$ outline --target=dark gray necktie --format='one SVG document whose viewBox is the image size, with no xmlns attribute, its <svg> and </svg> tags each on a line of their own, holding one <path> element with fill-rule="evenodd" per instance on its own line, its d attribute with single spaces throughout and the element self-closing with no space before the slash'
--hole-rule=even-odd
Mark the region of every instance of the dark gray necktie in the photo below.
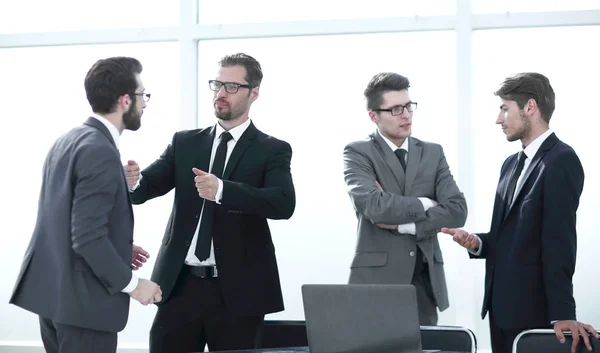
<svg viewBox="0 0 600 353">
<path fill-rule="evenodd" d="M 406 172 L 406 159 L 407 151 L 404 149 L 396 149 L 394 152 L 395 154 L 398 158 L 402 166 L 404 171 Z"/>
<path fill-rule="evenodd" d="M 200 261 L 206 260 L 210 255 L 210 247 L 212 235 L 214 216 L 215 202 L 206 200 L 204 202 L 201 220 L 195 252 L 195 254 Z M 220 142 L 217 148 L 214 160 L 210 172 L 218 178 L 222 178 L 227 152 L 227 142 L 233 138 L 229 132 L 223 132 L 220 137 Z"/>
</svg>

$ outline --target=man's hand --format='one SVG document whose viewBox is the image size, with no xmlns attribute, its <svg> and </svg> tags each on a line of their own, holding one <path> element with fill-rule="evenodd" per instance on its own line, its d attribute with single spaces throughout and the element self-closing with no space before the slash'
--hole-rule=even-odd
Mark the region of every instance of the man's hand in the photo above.
<svg viewBox="0 0 600 353">
<path fill-rule="evenodd" d="M 565 331 L 570 331 L 572 334 L 573 343 L 572 341 L 571 353 L 575 353 L 578 344 L 581 336 L 588 350 L 592 352 L 592 347 L 589 340 L 589 334 L 591 333 L 596 339 L 600 339 L 600 336 L 596 330 L 590 325 L 586 324 L 573 320 L 560 320 L 554 323 L 554 329 L 556 336 L 560 343 L 566 343 L 566 340 L 563 333 Z"/>
<path fill-rule="evenodd" d="M 129 160 L 127 164 L 128 165 L 123 166 L 124 168 L 125 175 L 127 182 L 128 189 L 130 190 L 135 186 L 138 181 L 140 177 L 140 170 L 139 166 L 135 161 L 131 160 Z"/>
<path fill-rule="evenodd" d="M 162 292 L 159 286 L 155 283 L 146 279 L 139 279 L 137 287 L 129 294 L 130 296 L 141 304 L 146 305 L 162 301 Z"/>
<path fill-rule="evenodd" d="M 452 235 L 454 241 L 465 248 L 475 250 L 479 248 L 479 241 L 477 237 L 461 229 L 457 229 L 455 228 L 451 229 L 447 228 L 442 228 L 441 231 L 446 234 Z"/>
<path fill-rule="evenodd" d="M 147 260 L 150 256 L 150 254 L 145 250 L 139 246 L 138 246 L 134 244 L 133 246 L 132 263 L 132 269 L 135 271 L 142 267 L 143 265 Z"/>
<path fill-rule="evenodd" d="M 377 227 L 388 230 L 395 230 L 395 232 L 398 228 L 398 225 L 394 225 L 380 224 L 376 224 Z"/>
<path fill-rule="evenodd" d="M 211 201 L 215 201 L 218 188 L 218 179 L 212 174 L 210 174 L 196 168 L 192 168 L 192 170 L 196 176 L 195 175 L 194 181 L 200 197 Z"/>
</svg>

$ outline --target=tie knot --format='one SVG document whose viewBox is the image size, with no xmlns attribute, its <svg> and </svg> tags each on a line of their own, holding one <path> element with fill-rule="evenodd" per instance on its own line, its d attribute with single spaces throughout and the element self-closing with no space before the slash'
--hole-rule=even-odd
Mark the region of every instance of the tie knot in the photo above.
<svg viewBox="0 0 600 353">
<path fill-rule="evenodd" d="M 220 136 L 220 143 L 226 143 L 230 140 L 232 139 L 232 135 L 229 132 L 225 131 Z"/>
<path fill-rule="evenodd" d="M 396 149 L 394 152 L 397 156 L 399 158 L 403 160 L 405 160 L 405 159 L 407 152 L 405 149 L 398 148 L 400 149 Z"/>
</svg>

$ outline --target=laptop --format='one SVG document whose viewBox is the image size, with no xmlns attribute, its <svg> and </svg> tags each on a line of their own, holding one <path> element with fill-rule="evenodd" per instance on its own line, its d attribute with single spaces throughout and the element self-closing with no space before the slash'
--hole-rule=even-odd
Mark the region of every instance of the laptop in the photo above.
<svg viewBox="0 0 600 353">
<path fill-rule="evenodd" d="M 415 288 L 411 285 L 381 285 L 359 284 L 339 285 L 305 284 L 302 289 L 307 335 L 310 353 L 408 353 L 439 352 L 422 350 Z"/>
</svg>

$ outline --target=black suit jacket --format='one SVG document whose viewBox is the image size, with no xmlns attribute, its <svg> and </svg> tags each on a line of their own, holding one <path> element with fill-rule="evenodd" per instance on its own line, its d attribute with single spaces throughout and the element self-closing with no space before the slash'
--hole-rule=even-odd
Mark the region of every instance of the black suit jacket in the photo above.
<svg viewBox="0 0 600 353">
<path fill-rule="evenodd" d="M 89 118 L 85 124 L 70 131 L 58 139 L 49 152 L 44 164 L 42 186 L 39 200 L 37 222 L 10 302 L 18 306 L 59 323 L 102 331 L 119 332 L 126 326 L 129 309 L 130 296 L 121 292 L 131 280 L 132 245 L 133 239 L 133 214 L 119 153 L 107 128 L 95 118 Z"/>
<path fill-rule="evenodd" d="M 576 256 L 576 214 L 584 181 L 584 171 L 574 149 L 560 141 L 553 132 L 543 143 L 531 162 L 525 175 L 523 185 L 509 210 L 505 212 L 507 185 L 517 162 L 517 154 L 510 156 L 503 165 L 497 190 L 490 233 L 478 234 L 482 241 L 482 250 L 480 257 L 486 259 L 485 297 L 483 302 L 482 318 L 489 310 L 497 326 L 501 328 L 525 328 L 549 326 L 552 320 L 572 320 L 576 319 L 572 279 L 575 270 Z"/>
<path fill-rule="evenodd" d="M 295 192 L 290 171 L 292 151 L 289 144 L 262 133 L 251 123 L 234 147 L 223 174 L 223 191 L 221 204 L 216 204 L 213 234 L 214 251 L 219 275 L 219 280 L 226 306 L 234 313 L 241 315 L 260 315 L 283 310 L 283 302 L 274 248 L 267 219 L 287 219 L 291 217 L 295 208 Z M 159 159 L 142 171 L 142 178 L 139 186 L 132 194 L 133 204 L 140 204 L 155 197 L 163 195 L 175 188 L 174 204 L 151 279 L 161 286 L 163 303 L 169 300 L 182 268 L 198 223 L 203 201 L 199 196 L 194 181 L 193 167 L 208 171 L 215 131 L 213 127 L 204 129 L 178 132 Z"/>
</svg>

